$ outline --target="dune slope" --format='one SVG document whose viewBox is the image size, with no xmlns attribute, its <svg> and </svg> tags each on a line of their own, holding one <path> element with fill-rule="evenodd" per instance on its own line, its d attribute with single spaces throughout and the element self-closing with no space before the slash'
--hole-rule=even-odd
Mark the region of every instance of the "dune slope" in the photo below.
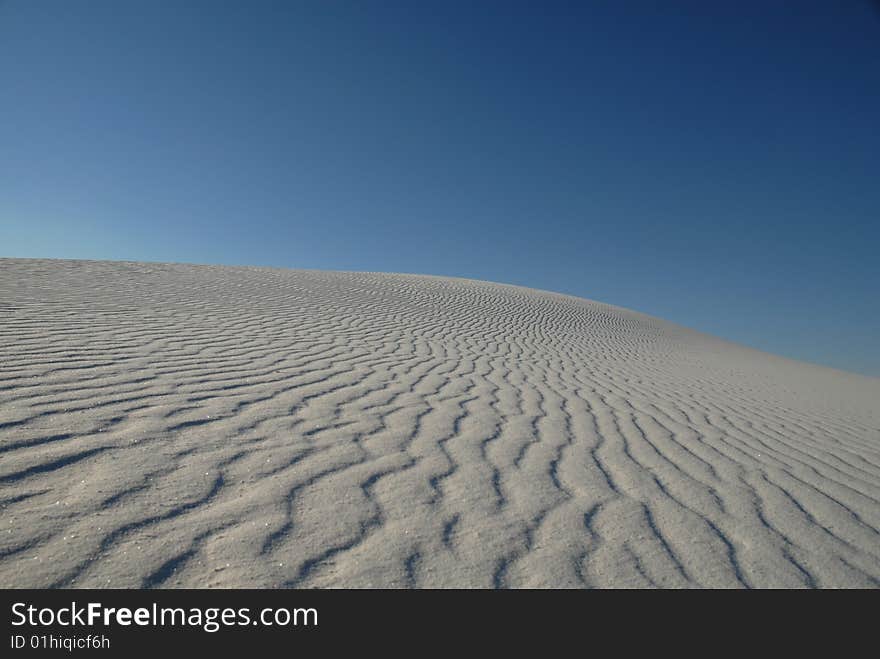
<svg viewBox="0 0 880 659">
<path fill-rule="evenodd" d="M 623 309 L 582 299 L 491 283 L 421 276 L 133 263 L 1 259 L 0 264 L 0 585 L 8 587 L 873 587 L 880 585 L 880 380 L 775 357 Z"/>
</svg>

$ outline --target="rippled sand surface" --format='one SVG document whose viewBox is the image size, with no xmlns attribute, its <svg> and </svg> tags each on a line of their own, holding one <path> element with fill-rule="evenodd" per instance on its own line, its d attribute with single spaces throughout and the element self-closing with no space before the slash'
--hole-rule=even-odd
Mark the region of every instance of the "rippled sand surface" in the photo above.
<svg viewBox="0 0 880 659">
<path fill-rule="evenodd" d="M 877 587 L 880 577 L 880 380 L 775 357 L 627 310 L 574 297 L 484 282 L 421 276 L 136 263 L 0 259 L 0 587 Z"/>
</svg>

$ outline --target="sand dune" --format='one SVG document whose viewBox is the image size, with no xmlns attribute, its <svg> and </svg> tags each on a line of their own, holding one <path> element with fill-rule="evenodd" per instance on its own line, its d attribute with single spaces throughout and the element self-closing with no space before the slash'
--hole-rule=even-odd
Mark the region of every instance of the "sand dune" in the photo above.
<svg viewBox="0 0 880 659">
<path fill-rule="evenodd" d="M 21 587 L 876 587 L 880 582 L 880 380 L 775 357 L 617 307 L 568 296 L 475 281 L 416 276 L 157 264 L 0 259 L 0 586 Z"/>
</svg>

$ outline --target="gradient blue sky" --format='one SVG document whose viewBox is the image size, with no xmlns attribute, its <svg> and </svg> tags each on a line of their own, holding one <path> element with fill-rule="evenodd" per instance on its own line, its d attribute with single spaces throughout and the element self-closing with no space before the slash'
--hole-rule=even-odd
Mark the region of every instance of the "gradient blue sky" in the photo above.
<svg viewBox="0 0 880 659">
<path fill-rule="evenodd" d="M 880 9 L 866 1 L 646 2 L 139 2 L 0 0 L 0 256 L 150 260 L 426 273 L 473 277 L 566 292 L 631 308 L 787 356 L 880 376 Z"/>
</svg>

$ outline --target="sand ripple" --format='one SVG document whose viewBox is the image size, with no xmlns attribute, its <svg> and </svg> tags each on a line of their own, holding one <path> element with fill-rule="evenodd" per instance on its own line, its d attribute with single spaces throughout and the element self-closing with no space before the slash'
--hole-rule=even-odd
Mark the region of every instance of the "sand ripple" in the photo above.
<svg viewBox="0 0 880 659">
<path fill-rule="evenodd" d="M 0 263 L 0 585 L 7 587 L 702 587 L 875 587 L 880 585 L 880 380 L 787 360 L 715 339 L 645 315 L 577 298 L 484 282 L 415 276 L 155 264 L 2 259 Z"/>
</svg>

